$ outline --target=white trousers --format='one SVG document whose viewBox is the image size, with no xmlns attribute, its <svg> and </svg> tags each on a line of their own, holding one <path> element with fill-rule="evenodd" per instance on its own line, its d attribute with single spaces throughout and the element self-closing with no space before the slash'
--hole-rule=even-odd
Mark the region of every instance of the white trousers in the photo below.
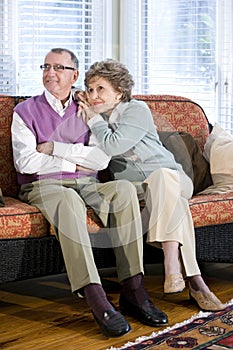
<svg viewBox="0 0 233 350">
<path fill-rule="evenodd" d="M 180 257 L 184 270 L 184 274 L 188 277 L 198 275 L 200 275 L 200 270 L 197 263 L 196 257 L 195 238 L 195 234 L 192 217 L 189 207 L 188 199 L 191 198 L 193 190 L 193 185 L 191 179 L 183 172 L 164 168 L 154 171 L 144 182 L 145 197 L 147 209 L 149 212 L 149 220 L 147 229 L 147 243 L 160 247 L 162 242 L 175 241 L 180 243 Z"/>
</svg>

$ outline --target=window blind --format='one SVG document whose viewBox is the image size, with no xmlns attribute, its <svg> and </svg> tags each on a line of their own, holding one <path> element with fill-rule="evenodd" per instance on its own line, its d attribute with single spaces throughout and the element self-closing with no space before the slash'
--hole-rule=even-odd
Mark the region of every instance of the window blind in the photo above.
<svg viewBox="0 0 233 350">
<path fill-rule="evenodd" d="M 83 88 L 84 73 L 93 62 L 108 57 L 116 58 L 125 63 L 130 70 L 135 80 L 135 86 L 134 93 L 152 94 L 168 94 L 185 96 L 199 103 L 204 109 L 210 122 L 218 122 L 227 130 L 233 133 L 233 55 L 233 4 L 232 0 L 150 0 L 66 0 L 62 1 L 44 0 L 0 0 L 0 13 L 1 17 L 0 28 L 1 43 L 0 48 L 0 93 L 12 94 L 29 95 L 40 93 L 42 88 L 40 65 L 44 59 L 44 55 L 53 47 L 63 46 L 75 52 L 80 59 L 80 75 L 77 85 Z"/>
<path fill-rule="evenodd" d="M 218 4 L 217 19 L 218 26 L 217 27 L 217 63 L 218 69 L 217 69 L 216 92 L 217 98 L 216 102 L 217 120 L 222 127 L 226 130 L 233 133 L 233 54 L 233 4 L 231 0 L 219 0 Z"/>
<path fill-rule="evenodd" d="M 147 0 L 135 0 L 127 1 L 121 0 L 121 12 L 124 18 L 121 37 L 121 46 L 125 47 L 121 54 L 121 59 L 130 69 L 135 79 L 135 93 L 147 93 L 181 95 L 192 99 L 202 105 L 211 119 L 213 115 L 215 102 L 216 58 L 216 0 L 205 0 L 201 1 L 195 0 L 165 0 L 161 1 Z"/>
<path fill-rule="evenodd" d="M 15 25 L 13 19 L 13 6 L 14 4 L 12 0 L 0 0 L 0 15 L 1 19 L 0 24 L 0 93 L 9 93 L 9 94 L 13 93 L 16 82 L 15 77 L 15 69 L 16 65 L 15 56 L 15 45 L 14 41 Z"/>
<path fill-rule="evenodd" d="M 9 0 L 11 1 L 0 0 L 1 6 L 1 12 L 4 19 L 1 28 L 2 43 L 1 54 L 1 59 L 3 63 L 2 91 L 9 94 L 26 95 L 40 94 L 43 88 L 41 79 L 42 75 L 39 66 L 43 63 L 44 57 L 49 50 L 54 47 L 64 47 L 71 50 L 78 56 L 80 63 L 80 74 L 78 84 L 81 86 L 84 79 L 85 70 L 89 67 L 95 57 L 98 55 L 102 58 L 103 54 L 103 28 L 103 1 L 98 2 L 90 0 L 70 0 L 62 1 L 42 0 L 38 1 L 34 0 Z M 96 27 L 101 28 L 98 31 Z"/>
</svg>

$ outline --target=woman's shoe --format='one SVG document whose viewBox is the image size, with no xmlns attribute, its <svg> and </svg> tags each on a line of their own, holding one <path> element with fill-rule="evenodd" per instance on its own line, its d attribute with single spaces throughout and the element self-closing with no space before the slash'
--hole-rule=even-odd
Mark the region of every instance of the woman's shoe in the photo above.
<svg viewBox="0 0 233 350">
<path fill-rule="evenodd" d="M 173 274 L 167 275 L 165 276 L 164 289 L 164 293 L 168 294 L 177 293 L 183 292 L 183 291 L 185 288 L 185 282 L 181 273 L 177 273 L 179 274 Z"/>
<path fill-rule="evenodd" d="M 197 303 L 201 310 L 206 311 L 218 311 L 222 310 L 226 307 L 212 292 L 205 294 L 199 291 L 195 291 L 190 288 L 190 300 L 195 302 L 196 303 Z"/>
</svg>

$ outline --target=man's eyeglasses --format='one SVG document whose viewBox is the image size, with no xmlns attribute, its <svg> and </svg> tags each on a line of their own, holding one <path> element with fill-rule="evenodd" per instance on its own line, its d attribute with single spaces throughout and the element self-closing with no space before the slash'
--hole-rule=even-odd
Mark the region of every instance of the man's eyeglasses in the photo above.
<svg viewBox="0 0 233 350">
<path fill-rule="evenodd" d="M 55 65 L 45 64 L 44 65 L 40 65 L 40 68 L 44 71 L 49 71 L 52 67 L 55 71 L 60 72 L 61 72 L 65 70 L 66 69 L 75 71 L 73 70 L 77 70 L 75 69 L 77 68 L 65 66 L 59 64 Z"/>
</svg>

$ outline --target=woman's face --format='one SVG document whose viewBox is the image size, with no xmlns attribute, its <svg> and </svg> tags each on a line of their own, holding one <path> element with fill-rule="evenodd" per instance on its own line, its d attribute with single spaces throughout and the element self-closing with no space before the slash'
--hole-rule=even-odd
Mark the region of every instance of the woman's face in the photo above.
<svg viewBox="0 0 233 350">
<path fill-rule="evenodd" d="M 115 107 L 120 101 L 121 93 L 120 93 L 116 91 L 108 80 L 104 78 L 98 76 L 91 79 L 88 84 L 88 101 L 91 105 L 96 113 L 104 113 L 108 115 L 110 115 L 112 111 Z"/>
</svg>

